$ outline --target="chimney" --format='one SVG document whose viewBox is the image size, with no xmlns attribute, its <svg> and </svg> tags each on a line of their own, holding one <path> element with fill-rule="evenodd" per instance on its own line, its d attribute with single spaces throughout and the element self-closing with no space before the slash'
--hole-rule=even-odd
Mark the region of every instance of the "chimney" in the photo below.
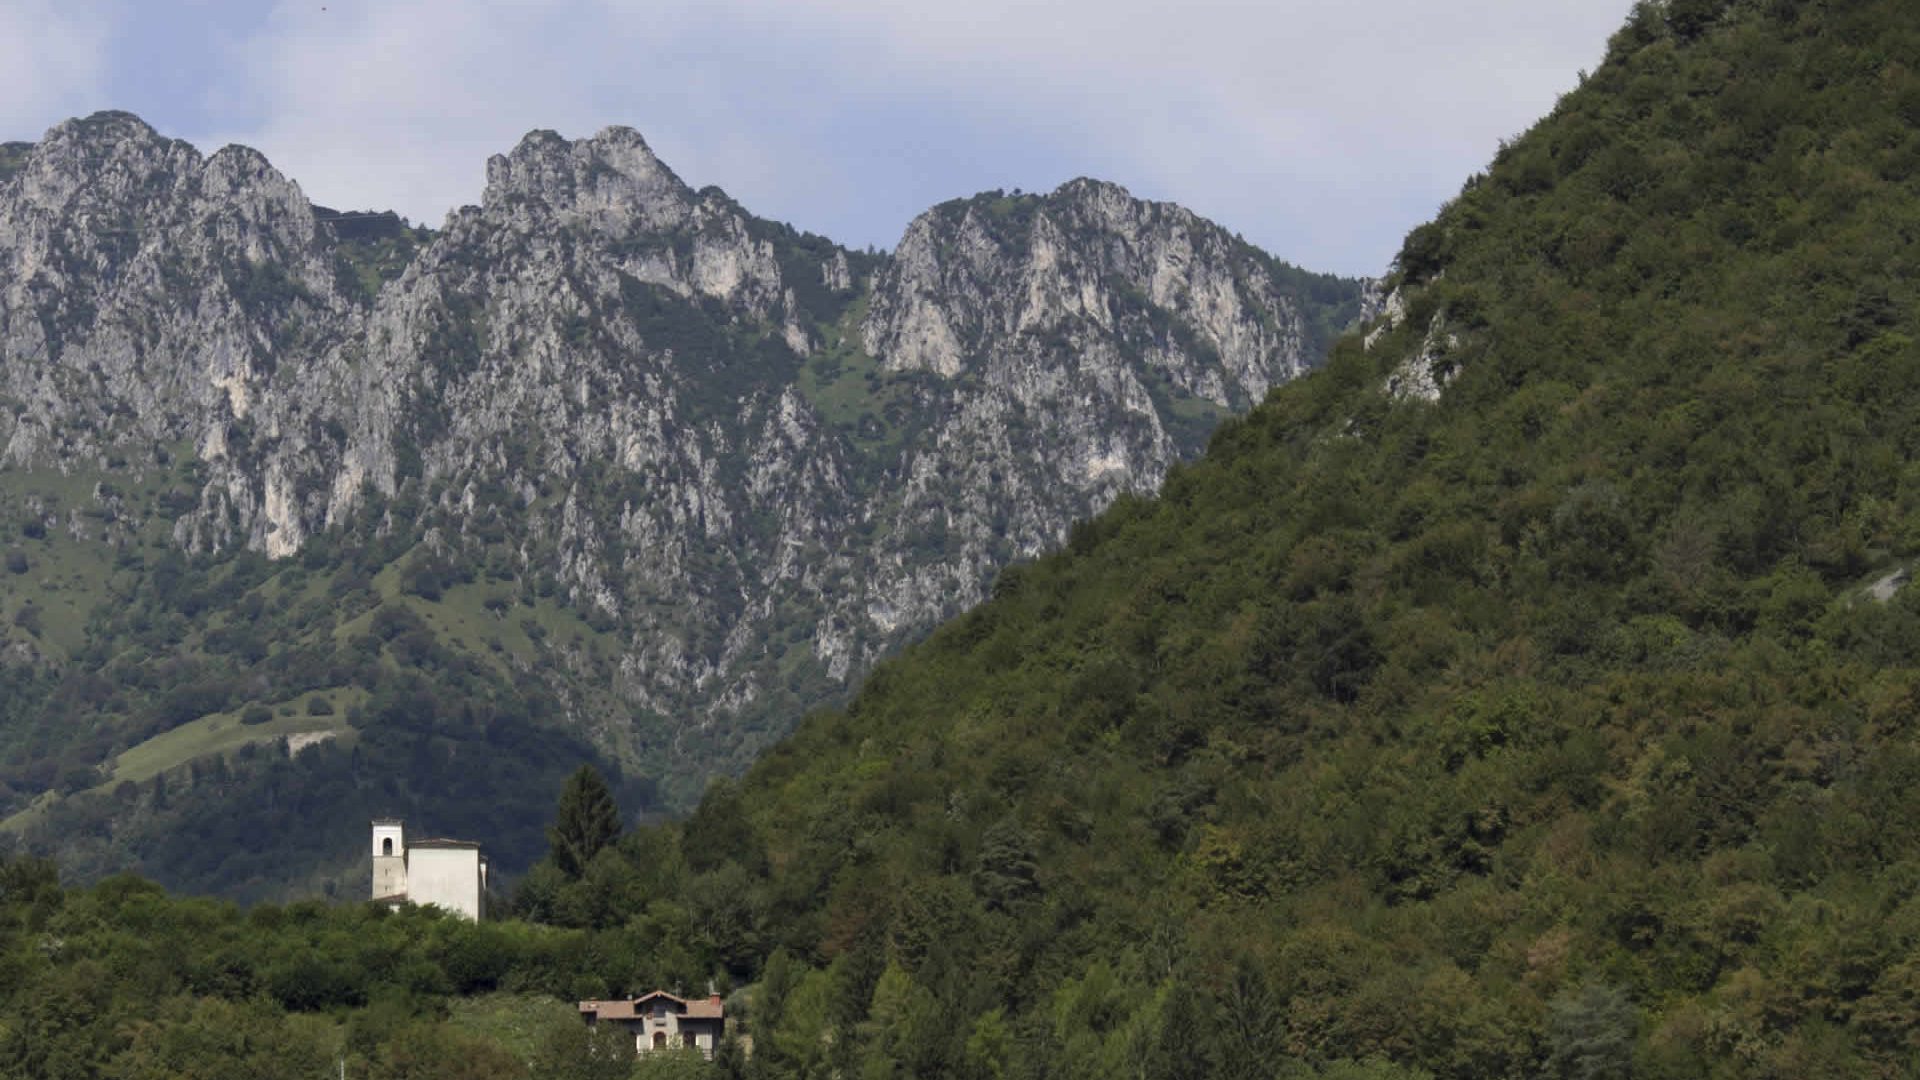
<svg viewBox="0 0 1920 1080">
<path fill-rule="evenodd" d="M 717 993 L 712 993 L 709 998 L 710 1003 L 717 1006 L 722 1003 L 722 999 L 721 995 Z"/>
</svg>

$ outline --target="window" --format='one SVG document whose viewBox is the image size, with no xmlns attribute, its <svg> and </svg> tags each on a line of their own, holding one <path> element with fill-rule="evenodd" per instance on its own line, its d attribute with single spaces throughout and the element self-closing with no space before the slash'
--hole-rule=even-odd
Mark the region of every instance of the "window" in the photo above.
<svg viewBox="0 0 1920 1080">
<path fill-rule="evenodd" d="M 382 856 L 393 856 L 393 841 L 391 837 L 382 839 Z"/>
</svg>

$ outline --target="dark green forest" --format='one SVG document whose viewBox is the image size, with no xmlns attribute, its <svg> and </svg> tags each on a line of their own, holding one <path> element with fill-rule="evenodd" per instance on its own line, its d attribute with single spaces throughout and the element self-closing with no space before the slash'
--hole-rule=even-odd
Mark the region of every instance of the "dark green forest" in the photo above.
<svg viewBox="0 0 1920 1080">
<path fill-rule="evenodd" d="M 477 991 L 536 999 L 715 985 L 735 1003 L 753 1054 L 639 1066 L 773 1077 L 1843 1077 L 1912 1075 L 1920 1043 L 1920 591 L 1902 585 L 1920 533 L 1920 10 L 1898 0 L 1669 0 L 1639 5 L 1597 69 L 1406 242 L 1393 277 L 1406 314 L 1375 339 L 1341 338 L 1324 370 L 1281 388 L 1150 499 L 1125 499 L 1044 560 L 1003 572 L 991 600 L 874 673 L 848 708 L 817 712 L 738 783 L 718 782 L 690 817 L 539 864 L 517 887 L 508 921 L 471 926 L 350 906 L 233 907 L 164 897 L 132 880 L 61 891 L 32 860 L 8 862 L 0 891 L 1 1068 L 22 1076 L 197 1075 L 181 1064 L 135 1073 L 173 1046 L 230 1069 L 260 1046 L 199 1034 L 245 1029 L 321 1064 L 344 1045 L 369 1076 L 572 1074 L 606 1060 L 558 1024 L 522 1051 L 457 1019 Z M 1434 403 L 1384 390 L 1412 356 L 1428 356 L 1447 386 Z M 293 995 L 279 965 L 334 965 L 326 997 Z M 466 1038 L 471 1066 L 395 1059 Z M 152 955 L 157 937 L 187 935 L 194 947 Z"/>
</svg>

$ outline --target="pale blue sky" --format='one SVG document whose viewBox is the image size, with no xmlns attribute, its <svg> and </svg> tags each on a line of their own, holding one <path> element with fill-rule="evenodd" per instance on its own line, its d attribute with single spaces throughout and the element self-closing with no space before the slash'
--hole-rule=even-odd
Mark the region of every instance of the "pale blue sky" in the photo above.
<svg viewBox="0 0 1920 1080">
<path fill-rule="evenodd" d="M 755 212 L 855 245 L 891 246 L 913 214 L 941 200 L 995 187 L 1045 190 L 1081 174 L 1116 181 L 1143 197 L 1179 201 L 1301 266 L 1360 275 L 1383 271 L 1407 229 L 1427 218 L 1506 138 L 1521 132 L 1598 61 L 1631 0 L 1377 0 L 1364 4 L 1229 0 L 922 0 L 304 0 L 295 4 L 234 0 L 0 0 L 0 139 L 33 139 L 59 119 L 104 108 L 123 108 L 210 151 L 230 141 L 258 147 L 316 201 L 341 207 L 391 207 L 428 224 L 480 196 L 485 161 L 537 126 L 577 138 L 614 122 L 635 127 L 690 184 L 719 184 Z"/>
</svg>

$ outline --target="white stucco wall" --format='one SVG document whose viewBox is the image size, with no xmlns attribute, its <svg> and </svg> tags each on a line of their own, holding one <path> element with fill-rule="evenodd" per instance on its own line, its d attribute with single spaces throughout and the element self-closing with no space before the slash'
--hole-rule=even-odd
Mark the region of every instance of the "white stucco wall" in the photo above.
<svg viewBox="0 0 1920 1080">
<path fill-rule="evenodd" d="M 407 899 L 418 905 L 436 905 L 475 920 L 481 916 L 481 891 L 480 852 L 474 848 L 431 848 L 415 847 L 408 851 L 407 882 Z"/>
<path fill-rule="evenodd" d="M 630 1028 L 635 1032 L 636 1051 L 643 1054 L 652 1052 L 655 1048 L 654 1035 L 659 1032 L 666 1036 L 665 1048 L 688 1046 L 699 1049 L 711 1058 L 715 1043 L 711 1028 L 712 1021 L 690 1021 L 683 1024 L 681 1016 L 669 1010 L 662 1016 L 657 1018 L 650 1013 Z"/>
</svg>

